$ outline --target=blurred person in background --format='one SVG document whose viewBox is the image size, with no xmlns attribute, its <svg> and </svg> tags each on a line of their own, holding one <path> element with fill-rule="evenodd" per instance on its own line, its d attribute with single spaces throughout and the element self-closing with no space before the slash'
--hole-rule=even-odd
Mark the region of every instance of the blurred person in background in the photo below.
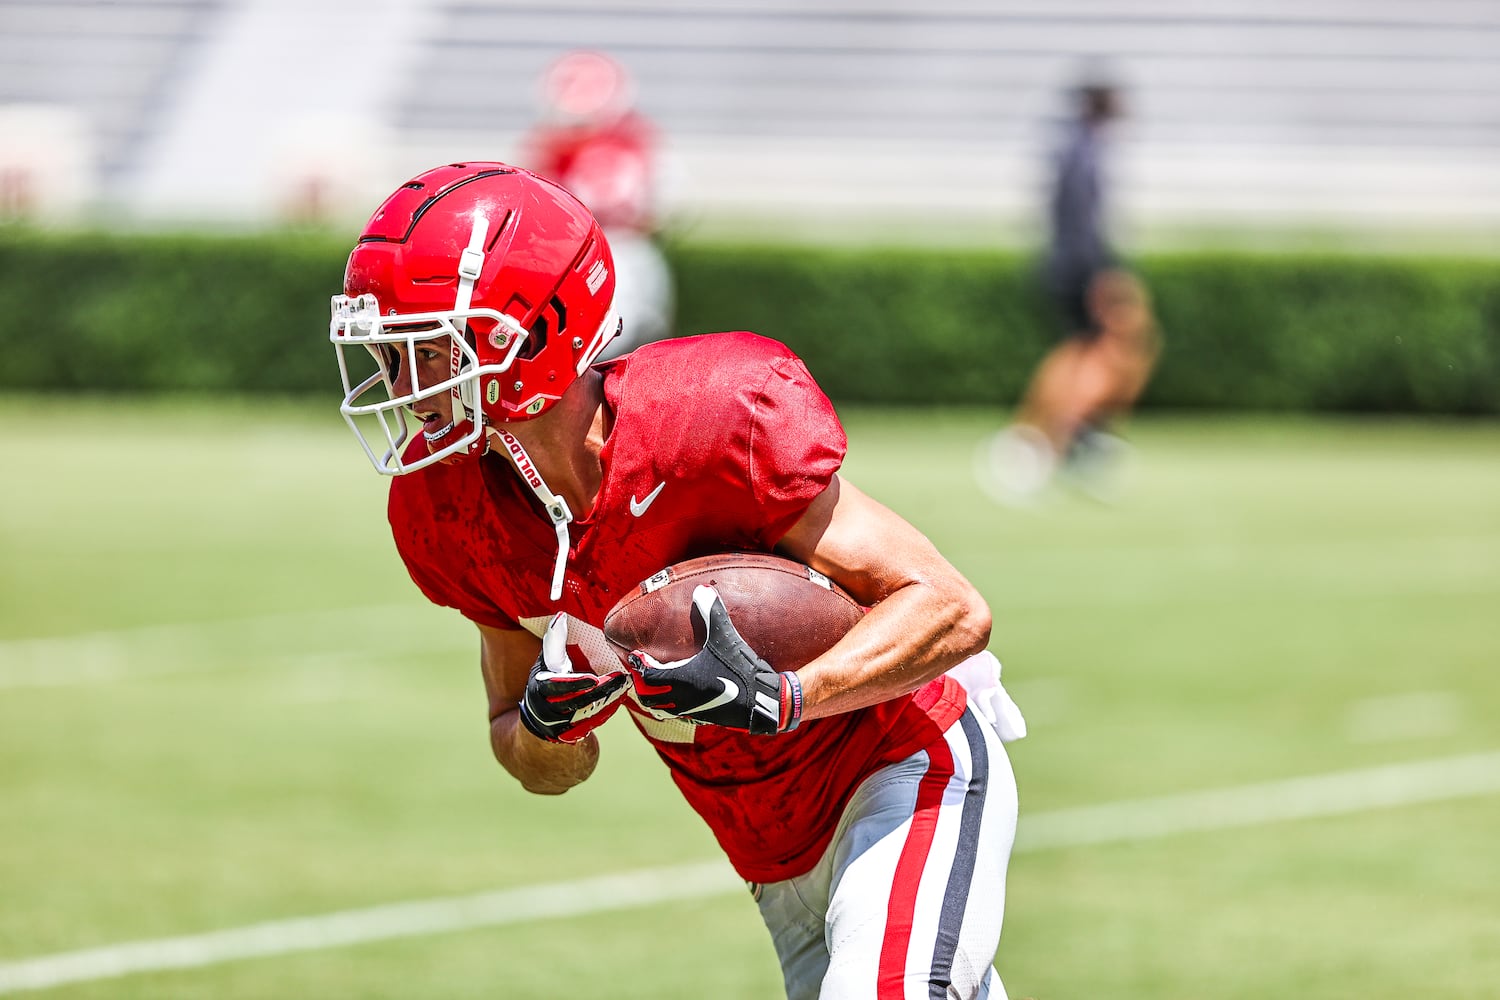
<svg viewBox="0 0 1500 1000">
<path fill-rule="evenodd" d="M 659 140 L 657 127 L 636 108 L 634 79 L 618 61 L 598 51 L 580 50 L 563 54 L 548 67 L 540 81 L 542 117 L 523 141 L 522 164 L 563 186 L 588 207 L 607 233 L 618 270 L 617 301 L 624 324 L 622 335 L 607 348 L 606 357 L 622 354 L 641 344 L 672 336 L 676 295 L 671 271 L 657 241 L 659 226 L 656 202 L 659 177 Z"/>
<path fill-rule="evenodd" d="M 981 484 L 993 497 L 1006 502 L 1026 502 L 1041 493 L 1056 474 L 1098 499 L 1108 499 L 1126 445 L 1112 430 L 1128 414 L 1147 383 L 1160 349 L 1160 336 L 1145 283 L 1120 259 L 1107 234 L 1107 191 L 1105 163 L 1110 126 L 1124 114 L 1120 90 L 1110 82 L 1091 80 L 1075 88 L 1075 109 L 1054 164 L 1048 209 L 1050 239 L 1042 269 L 1042 285 L 1056 316 L 1061 339 L 1040 362 L 1009 427 L 990 438 L 982 448 L 978 470 Z"/>
</svg>

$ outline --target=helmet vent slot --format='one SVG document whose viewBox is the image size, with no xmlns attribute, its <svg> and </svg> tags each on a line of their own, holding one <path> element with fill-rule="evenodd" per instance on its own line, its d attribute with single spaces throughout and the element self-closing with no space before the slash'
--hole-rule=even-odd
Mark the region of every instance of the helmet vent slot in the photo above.
<svg viewBox="0 0 1500 1000">
<path fill-rule="evenodd" d="M 527 359 L 534 357 L 546 344 L 552 332 L 550 318 L 545 313 L 536 317 L 530 328 L 529 335 L 518 356 Z"/>
<path fill-rule="evenodd" d="M 508 210 L 497 225 L 494 228 L 493 235 L 485 247 L 485 252 L 489 253 L 493 252 L 496 245 L 505 231 L 507 225 L 512 219 L 514 212 Z"/>
</svg>

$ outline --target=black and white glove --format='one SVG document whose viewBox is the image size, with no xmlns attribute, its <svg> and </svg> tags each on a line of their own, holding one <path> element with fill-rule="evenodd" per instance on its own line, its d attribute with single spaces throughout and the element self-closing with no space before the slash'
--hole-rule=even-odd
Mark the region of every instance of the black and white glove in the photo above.
<svg viewBox="0 0 1500 1000">
<path fill-rule="evenodd" d="M 791 731 L 802 719 L 802 689 L 795 672 L 776 672 L 748 646 L 735 628 L 720 597 L 712 587 L 698 586 L 694 591 L 692 613 L 705 625 L 706 639 L 702 650 L 687 659 L 662 664 L 640 649 L 627 656 L 637 700 L 646 707 L 689 720 L 764 735 Z"/>
<path fill-rule="evenodd" d="M 566 651 L 567 615 L 559 612 L 553 619 L 543 637 L 542 652 L 531 671 L 520 706 L 521 719 L 527 730 L 542 740 L 563 743 L 577 743 L 602 724 L 617 710 L 630 681 L 625 671 L 615 671 L 602 675 L 574 671 Z"/>
</svg>

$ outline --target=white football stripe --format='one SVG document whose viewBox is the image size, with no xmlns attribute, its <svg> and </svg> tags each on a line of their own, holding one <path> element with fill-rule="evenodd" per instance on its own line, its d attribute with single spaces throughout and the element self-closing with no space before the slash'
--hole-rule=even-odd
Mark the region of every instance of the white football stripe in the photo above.
<svg viewBox="0 0 1500 1000">
<path fill-rule="evenodd" d="M 473 632 L 459 617 L 429 605 L 412 603 L 260 616 L 171 625 L 158 625 L 45 638 L 0 640 L 0 689 L 44 688 L 265 665 L 297 667 L 356 660 L 368 650 L 391 653 L 422 650 L 432 642 L 469 641 Z M 225 649 L 236 651 L 234 656 L 225 656 Z M 351 645 L 351 632 L 359 647 Z"/>
<path fill-rule="evenodd" d="M 1049 811 L 1020 819 L 1016 850 L 1028 850 L 1115 843 L 1157 838 L 1185 833 L 1229 829 L 1291 820 L 1343 815 L 1383 808 L 1500 793 L 1500 751 L 1496 751 L 1218 789 Z"/>
<path fill-rule="evenodd" d="M 576 881 L 381 906 L 264 923 L 187 936 L 133 942 L 0 963 L 0 994 L 137 973 L 204 966 L 230 961 L 560 917 L 570 917 L 744 891 L 744 885 L 723 860 L 660 869 L 640 870 Z M 1030 851 L 1151 839 L 1192 832 L 1249 827 L 1287 820 L 1347 815 L 1377 809 L 1500 793 L 1500 750 L 1482 753 L 1033 814 L 1022 816 L 1015 850 Z"/>
<path fill-rule="evenodd" d="M 133 973 L 197 967 L 233 960 L 306 951 L 558 917 L 569 917 L 718 894 L 746 887 L 721 860 L 664 869 L 634 871 L 563 884 L 539 885 L 472 895 L 393 904 L 269 922 L 187 936 L 133 942 L 0 964 L 0 992 L 47 988 L 65 983 L 116 977 Z"/>
</svg>

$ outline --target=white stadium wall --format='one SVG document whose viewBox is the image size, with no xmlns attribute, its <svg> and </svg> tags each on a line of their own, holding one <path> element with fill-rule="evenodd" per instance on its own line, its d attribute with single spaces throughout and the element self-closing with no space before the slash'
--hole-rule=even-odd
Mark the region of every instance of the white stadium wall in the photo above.
<svg viewBox="0 0 1500 1000">
<path fill-rule="evenodd" d="M 34 218 L 49 222 L 69 222 L 79 219 L 86 207 L 96 198 L 94 160 L 89 127 L 79 112 L 70 106 L 39 104 L 0 104 L 0 220 Z"/>
<path fill-rule="evenodd" d="M 1487 0 L 1054 0 L 945 0 L 916 7 L 902 0 L 743 0 L 734 4 L 652 0 L 125 0 L 102 8 L 77 0 L 0 0 L 0 101 L 74 107 L 91 139 L 89 195 L 127 219 L 256 223 L 281 217 L 357 218 L 385 190 L 432 163 L 465 158 L 513 158 L 536 111 L 536 78 L 551 59 L 573 46 L 609 50 L 636 76 L 641 108 L 662 126 L 668 157 L 661 195 L 669 217 L 686 227 L 831 234 L 904 233 L 924 238 L 1017 239 L 1033 221 L 1044 158 L 1080 66 L 1102 65 L 1128 89 L 1130 111 L 1116 168 L 1123 221 L 1144 231 L 1373 230 L 1483 238 L 1500 230 L 1500 8 Z"/>
</svg>

